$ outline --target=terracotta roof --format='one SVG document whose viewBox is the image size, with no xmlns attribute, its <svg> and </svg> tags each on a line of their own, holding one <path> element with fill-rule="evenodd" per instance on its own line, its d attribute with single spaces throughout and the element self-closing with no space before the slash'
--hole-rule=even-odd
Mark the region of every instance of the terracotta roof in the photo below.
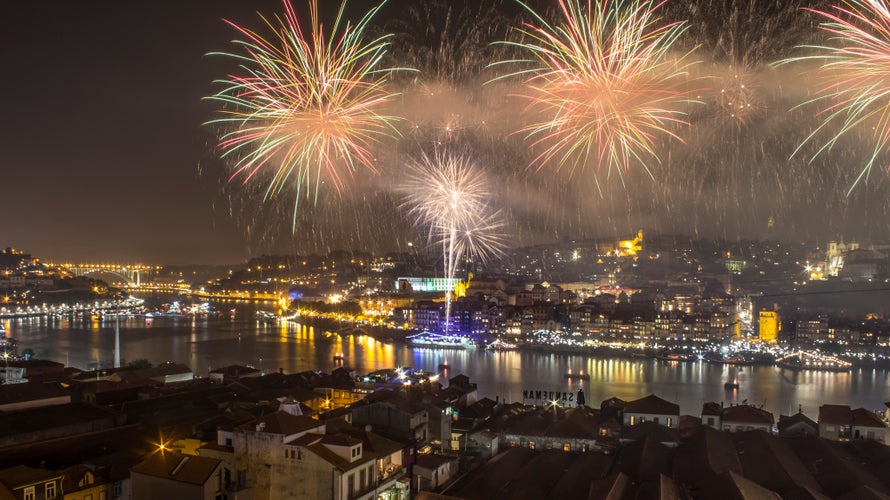
<svg viewBox="0 0 890 500">
<path fill-rule="evenodd" d="M 277 411 L 270 414 L 240 425 L 239 429 L 247 431 L 255 431 L 273 434 L 290 435 L 308 431 L 321 426 L 326 425 L 322 422 L 307 416 L 295 416 L 283 411 Z"/>
<path fill-rule="evenodd" d="M 223 463 L 219 460 L 207 457 L 183 455 L 173 452 L 154 454 L 142 462 L 131 468 L 132 472 L 163 478 L 174 481 L 200 485 L 205 484 L 217 468 Z"/>
<path fill-rule="evenodd" d="M 820 424 L 825 423 L 842 425 L 846 425 L 850 423 L 851 415 L 851 410 L 849 406 L 845 405 L 822 405 L 819 409 L 819 415 L 818 420 Z"/>
<path fill-rule="evenodd" d="M 722 413 L 722 406 L 715 402 L 705 402 L 702 408 L 701 415 L 714 416 L 720 416 Z"/>
<path fill-rule="evenodd" d="M 64 474 L 60 472 L 49 471 L 41 468 L 34 468 L 22 465 L 18 465 L 7 469 L 0 470 L 0 483 L 11 489 L 39 482 L 44 482 L 54 478 L 64 479 Z"/>
<path fill-rule="evenodd" d="M 886 428 L 886 425 L 875 413 L 864 408 L 859 408 L 852 410 L 852 426 Z"/>
<path fill-rule="evenodd" d="M 625 413 L 649 414 L 670 415 L 675 415 L 679 416 L 679 405 L 675 404 L 651 394 L 643 398 L 628 402 L 623 409 Z"/>
<path fill-rule="evenodd" d="M 802 413 L 798 413 L 790 416 L 781 415 L 777 425 L 781 433 L 781 431 L 799 423 L 803 423 L 808 425 L 814 429 L 818 430 L 818 424 Z"/>
<path fill-rule="evenodd" d="M 307 447 L 306 448 L 341 471 L 347 471 L 361 466 L 377 459 L 378 455 L 372 452 L 363 450 L 361 457 L 352 462 L 331 450 L 322 443 L 318 442 Z"/>
<path fill-rule="evenodd" d="M 349 447 L 358 445 L 362 443 L 362 441 L 346 434 L 328 434 L 323 437 L 321 441 L 323 444 L 335 446 L 340 446 Z"/>
<path fill-rule="evenodd" d="M 734 472 L 730 471 L 700 483 L 697 492 L 700 498 L 720 498 L 726 500 L 768 500 L 770 499 L 781 500 L 781 496 L 773 491 L 764 488 Z"/>
<path fill-rule="evenodd" d="M 757 407 L 749 405 L 737 405 L 723 408 L 722 423 L 730 422 L 735 423 L 735 422 L 756 424 L 763 425 L 774 425 L 774 417 L 772 413 Z"/>
</svg>

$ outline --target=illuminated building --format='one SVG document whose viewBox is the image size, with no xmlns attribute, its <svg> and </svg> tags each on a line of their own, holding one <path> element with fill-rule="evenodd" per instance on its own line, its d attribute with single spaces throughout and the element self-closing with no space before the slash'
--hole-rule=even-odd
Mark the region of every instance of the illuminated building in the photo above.
<svg viewBox="0 0 890 500">
<path fill-rule="evenodd" d="M 830 241 L 828 247 L 826 258 L 827 271 L 829 276 L 838 276 L 839 273 L 843 268 L 847 252 L 855 250 L 859 248 L 859 244 L 856 242 L 851 242 L 850 244 L 846 244 L 842 241 L 839 243 L 834 241 Z"/>
<path fill-rule="evenodd" d="M 778 313 L 774 311 L 760 311 L 759 316 L 759 337 L 762 342 L 774 344 L 777 341 L 779 328 L 779 322 Z"/>
<path fill-rule="evenodd" d="M 421 277 L 399 277 L 397 280 L 397 291 L 402 292 L 440 292 L 453 291 L 460 280 L 455 278 Z"/>
<path fill-rule="evenodd" d="M 616 254 L 620 256 L 629 256 L 636 257 L 638 253 L 642 250 L 643 231 L 639 230 L 635 238 L 628 240 L 621 240 L 618 244 L 618 249 L 616 249 Z"/>
</svg>

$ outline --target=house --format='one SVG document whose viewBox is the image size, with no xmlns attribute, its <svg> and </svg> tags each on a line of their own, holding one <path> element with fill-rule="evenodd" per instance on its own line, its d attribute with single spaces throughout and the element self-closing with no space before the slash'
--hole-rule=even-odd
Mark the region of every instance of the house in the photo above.
<svg viewBox="0 0 890 500">
<path fill-rule="evenodd" d="M 435 490 L 450 481 L 457 471 L 458 459 L 455 457 L 450 457 L 441 455 L 425 454 L 418 454 L 416 463 L 413 468 L 413 482 L 417 491 Z"/>
<path fill-rule="evenodd" d="M 780 416 L 778 424 L 779 437 L 791 437 L 818 436 L 819 428 L 818 424 L 807 417 L 801 412 L 791 416 Z"/>
<path fill-rule="evenodd" d="M 134 500 L 170 499 L 193 500 L 213 500 L 224 497 L 228 500 L 249 500 L 253 498 L 249 489 L 238 492 L 230 491 L 232 475 L 230 470 L 225 467 L 223 462 L 217 459 L 205 457 L 184 455 L 174 452 L 162 452 L 154 454 L 131 468 L 131 480 Z"/>
<path fill-rule="evenodd" d="M 703 404 L 701 415 L 701 423 L 717 430 L 722 430 L 721 422 L 721 418 L 723 411 L 723 405 L 715 402 L 707 402 Z"/>
<path fill-rule="evenodd" d="M 845 405 L 821 405 L 819 411 L 818 423 L 819 429 L 819 436 L 826 439 L 837 441 L 850 439 L 852 435 L 851 420 L 851 410 L 849 406 Z"/>
<path fill-rule="evenodd" d="M 650 421 L 660 424 L 672 429 L 679 429 L 679 405 L 670 402 L 651 394 L 643 398 L 632 401 L 626 403 L 623 410 L 623 422 L 625 426 L 633 426 L 643 422 Z"/>
<path fill-rule="evenodd" d="M 772 413 L 755 406 L 742 404 L 744 405 L 729 406 L 724 408 L 720 417 L 721 427 L 723 431 L 736 432 L 755 430 L 762 430 L 771 434 L 774 423 L 774 417 Z"/>
<path fill-rule="evenodd" d="M 40 468 L 33 468 L 22 465 L 0 470 L 0 498 L 23 500 L 38 500 L 58 498 L 62 495 L 62 486 L 65 479 L 65 474 L 58 471 L 50 471 Z"/>
<path fill-rule="evenodd" d="M 834 441 L 845 441 L 851 438 L 853 433 L 851 424 L 852 416 L 850 412 L 850 407 L 846 405 L 823 405 L 819 407 L 819 436 Z"/>
<path fill-rule="evenodd" d="M 852 431 L 852 439 L 868 439 L 877 441 L 883 443 L 887 443 L 887 433 L 888 429 L 887 425 L 880 416 L 873 412 L 864 408 L 858 408 L 851 411 Z"/>
</svg>

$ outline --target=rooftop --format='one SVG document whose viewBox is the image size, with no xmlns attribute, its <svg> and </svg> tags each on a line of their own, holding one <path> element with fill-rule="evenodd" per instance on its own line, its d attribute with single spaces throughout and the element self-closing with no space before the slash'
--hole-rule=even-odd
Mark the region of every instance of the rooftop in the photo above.
<svg viewBox="0 0 890 500">
<path fill-rule="evenodd" d="M 625 413 L 649 414 L 666 415 L 675 415 L 679 416 L 679 405 L 668 401 L 652 394 L 643 398 L 627 402 L 624 408 Z"/>
<path fill-rule="evenodd" d="M 295 415 L 282 411 L 277 411 L 253 420 L 239 426 L 238 428 L 245 431 L 252 431 L 263 432 L 272 434 L 291 435 L 309 431 L 325 425 L 323 422 L 306 416 L 299 415 Z"/>
<path fill-rule="evenodd" d="M 185 455 L 173 452 L 152 454 L 149 458 L 131 468 L 133 472 L 191 484 L 204 485 L 216 469 L 221 466 L 222 462 L 216 459 L 206 457 Z"/>
</svg>

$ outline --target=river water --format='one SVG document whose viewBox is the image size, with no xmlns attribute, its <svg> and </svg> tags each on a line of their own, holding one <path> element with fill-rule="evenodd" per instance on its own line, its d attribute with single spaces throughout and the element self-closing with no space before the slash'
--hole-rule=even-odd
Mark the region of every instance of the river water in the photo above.
<svg viewBox="0 0 890 500">
<path fill-rule="evenodd" d="M 316 369 L 330 371 L 338 366 L 332 357 L 342 352 L 346 364 L 361 374 L 383 368 L 412 367 L 440 373 L 440 363 L 451 367 L 442 374 L 447 378 L 463 372 L 478 384 L 479 395 L 510 401 L 522 401 L 524 390 L 574 392 L 582 388 L 591 407 L 612 396 L 631 401 L 652 393 L 679 404 L 681 413 L 698 415 L 705 401 L 758 404 L 776 414 L 791 414 L 800 408 L 813 419 L 817 418 L 819 405 L 829 403 L 884 410 L 884 401 L 890 401 L 887 370 L 869 368 L 840 373 L 786 370 L 771 366 L 733 367 L 702 362 L 674 362 L 650 359 L 600 358 L 574 354 L 552 354 L 534 351 L 489 352 L 483 349 L 440 350 L 385 343 L 364 335 L 341 337 L 326 331 L 321 323 L 268 325 L 256 320 L 256 306 L 242 303 L 219 303 L 220 309 L 236 311 L 234 318 L 161 317 L 148 321 L 137 316 L 120 321 L 122 363 L 142 357 L 153 363 L 172 361 L 190 366 L 197 376 L 206 376 L 209 370 L 233 364 L 248 364 L 269 372 L 282 369 L 287 373 Z M 38 358 L 54 360 L 85 370 L 113 366 L 115 320 L 101 322 L 81 319 L 40 319 L 6 320 L 7 336 L 18 339 L 19 352 L 30 347 Z M 569 382 L 564 376 L 567 371 L 589 373 L 590 380 Z M 737 378 L 741 387 L 735 391 L 724 390 L 724 381 Z"/>
</svg>

